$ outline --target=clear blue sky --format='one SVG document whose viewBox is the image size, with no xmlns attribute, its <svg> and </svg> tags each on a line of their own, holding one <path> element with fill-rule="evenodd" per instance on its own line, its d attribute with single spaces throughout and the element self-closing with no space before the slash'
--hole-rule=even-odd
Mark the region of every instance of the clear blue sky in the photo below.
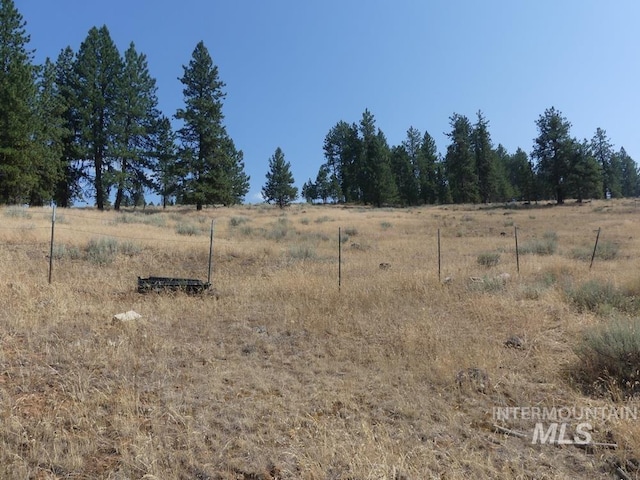
<svg viewBox="0 0 640 480">
<path fill-rule="evenodd" d="M 473 122 L 479 109 L 489 121 L 492 140 L 512 153 L 519 147 L 530 153 L 536 133 L 535 121 L 544 110 L 554 105 L 572 124 L 572 136 L 591 139 L 597 127 L 605 129 L 616 150 L 623 146 L 635 161 L 640 161 L 640 27 L 640 1 L 628 0 L 387 0 L 14 0 L 26 23 L 37 64 L 47 57 L 56 58 L 61 49 L 70 45 L 76 52 L 91 27 L 106 25 L 122 53 L 132 40 L 139 52 L 147 54 L 151 74 L 156 78 L 161 111 L 170 118 L 183 104 L 182 86 L 178 80 L 197 43 L 203 39 L 226 85 L 225 124 L 238 149 L 243 149 L 251 186 L 246 202 L 258 201 L 270 158 L 279 145 L 283 150 L 299 187 L 309 178 L 314 179 L 324 160 L 322 146 L 325 135 L 340 120 L 357 123 L 367 107 L 392 146 L 402 142 L 410 125 L 435 137 L 441 154 L 446 151 L 449 118 L 454 112 L 468 116 Z"/>
</svg>

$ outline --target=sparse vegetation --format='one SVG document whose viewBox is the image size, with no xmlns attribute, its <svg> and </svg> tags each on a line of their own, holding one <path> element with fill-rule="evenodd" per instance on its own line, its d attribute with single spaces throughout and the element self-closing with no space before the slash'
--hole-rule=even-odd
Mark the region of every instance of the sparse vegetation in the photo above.
<svg viewBox="0 0 640 480">
<path fill-rule="evenodd" d="M 511 406 L 628 406 L 640 408 L 636 366 L 640 280 L 626 262 L 595 263 L 591 270 L 571 254 L 521 257 L 518 275 L 511 246 L 502 247 L 503 215 L 446 206 L 422 207 L 423 215 L 407 210 L 313 206 L 303 214 L 310 222 L 299 224 L 294 205 L 283 217 L 280 209 L 244 206 L 224 210 L 215 231 L 212 288 L 197 296 L 178 293 L 140 295 L 136 291 L 136 278 L 154 275 L 206 279 L 209 238 L 176 237 L 176 224 L 195 225 L 208 232 L 211 213 L 170 209 L 156 213 L 170 228 L 132 221 L 116 222 L 117 212 L 59 209 L 68 221 L 56 231 L 52 285 L 46 282 L 51 209 L 29 209 L 26 217 L 1 214 L 0 255 L 6 280 L 0 283 L 0 416 L 0 478 L 254 478 L 291 480 L 302 478 L 498 478 L 612 478 L 612 466 L 640 451 L 638 422 L 595 421 L 593 441 L 618 443 L 617 450 L 594 447 L 593 453 L 571 447 L 557 448 L 493 432 L 490 411 L 507 400 Z M 518 215 L 521 238 L 551 241 L 564 253 L 580 247 L 602 221 L 601 215 L 569 204 L 559 208 L 538 208 L 535 221 Z M 610 199 L 611 210 L 624 228 L 605 225 L 603 238 L 623 248 L 626 259 L 640 255 L 640 245 L 626 239 L 640 235 L 640 228 Z M 459 372 L 486 372 L 483 389 L 459 387 Z M 337 281 L 337 226 L 345 225 L 340 290 Z M 508 420 L 504 427 L 531 435 L 534 422 Z M 132 309 L 141 314 L 141 320 L 113 322 L 112 315 Z M 442 279 L 435 268 L 437 229 L 442 234 Z M 528 340 L 520 348 L 505 348 L 505 341 L 514 336 Z M 499 255 L 499 270 L 485 268 Z M 460 226 L 461 211 L 473 219 Z M 382 222 L 394 225 L 383 233 Z"/>
<path fill-rule="evenodd" d="M 640 321 L 637 317 L 630 319 L 618 319 L 606 325 L 596 327 L 587 331 L 582 342 L 576 350 L 581 362 L 578 368 L 578 377 L 587 389 L 621 400 L 640 393 Z"/>
<path fill-rule="evenodd" d="M 477 260 L 477 264 L 487 267 L 492 267 L 497 265 L 500 261 L 500 253 L 496 252 L 485 252 L 478 255 Z"/>
<path fill-rule="evenodd" d="M 541 239 L 532 239 L 522 244 L 519 248 L 519 253 L 522 254 L 547 255 L 553 255 L 557 250 L 558 239 L 556 232 L 545 232 Z"/>
</svg>

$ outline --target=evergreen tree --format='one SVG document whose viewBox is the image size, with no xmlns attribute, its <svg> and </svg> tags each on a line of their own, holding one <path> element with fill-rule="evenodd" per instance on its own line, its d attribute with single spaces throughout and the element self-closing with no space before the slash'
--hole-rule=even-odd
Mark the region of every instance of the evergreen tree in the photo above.
<svg viewBox="0 0 640 480">
<path fill-rule="evenodd" d="M 297 187 L 294 186 L 294 179 L 290 169 L 290 163 L 285 160 L 284 154 L 279 146 L 269 161 L 269 170 L 266 175 L 267 180 L 262 190 L 262 195 L 267 203 L 275 202 L 281 209 L 297 199 L 298 193 Z"/>
<path fill-rule="evenodd" d="M 360 136 L 362 148 L 360 152 L 358 183 L 363 194 L 362 199 L 365 203 L 370 203 L 379 207 L 385 204 L 397 202 L 398 194 L 390 162 L 390 150 L 384 134 L 380 129 L 376 131 L 374 115 L 366 109 L 360 123 Z"/>
<path fill-rule="evenodd" d="M 519 147 L 514 154 L 509 156 L 507 172 L 509 181 L 512 186 L 515 198 L 531 202 L 535 197 L 535 176 L 532 165 L 526 152 Z"/>
<path fill-rule="evenodd" d="M 485 204 L 493 200 L 495 194 L 497 181 L 496 176 L 494 154 L 493 148 L 488 128 L 488 122 L 483 115 L 481 111 L 477 111 L 477 121 L 471 134 L 473 152 L 474 152 L 478 183 L 478 191 L 481 202 Z"/>
<path fill-rule="evenodd" d="M 428 132 L 425 132 L 421 142 L 417 160 L 419 190 L 422 203 L 428 204 L 441 203 L 449 203 L 450 199 L 447 201 L 442 195 L 442 190 L 438 176 L 438 170 L 439 156 L 435 141 Z"/>
<path fill-rule="evenodd" d="M 103 210 L 109 200 L 109 192 L 112 180 L 107 173 L 112 170 L 112 163 L 117 152 L 118 115 L 120 99 L 120 80 L 122 69 L 122 60 L 106 26 L 99 29 L 95 27 L 91 29 L 79 48 L 75 65 L 76 94 L 79 125 L 79 152 L 82 158 L 89 163 L 93 172 L 93 184 L 97 209 Z"/>
<path fill-rule="evenodd" d="M 547 193 L 555 197 L 557 204 L 563 204 L 567 193 L 566 183 L 572 164 L 572 157 L 574 153 L 573 142 L 569 134 L 571 125 L 567 119 L 552 106 L 543 113 L 536 122 L 539 134 L 534 141 L 532 157 L 537 160 L 537 172 L 543 187 Z"/>
<path fill-rule="evenodd" d="M 570 165 L 569 174 L 566 182 L 567 192 L 574 196 L 580 204 L 586 198 L 601 198 L 602 194 L 602 167 L 592 154 L 589 143 L 585 140 L 581 143 L 573 139 L 570 145 Z"/>
<path fill-rule="evenodd" d="M 60 52 L 55 64 L 55 80 L 58 96 L 62 111 L 61 115 L 63 120 L 61 141 L 62 145 L 61 159 L 63 174 L 56 186 L 55 201 L 59 207 L 70 207 L 74 200 L 83 198 L 81 182 L 85 177 L 81 160 L 82 156 L 79 151 L 79 139 L 81 130 L 78 107 L 79 101 L 77 95 L 78 83 L 75 72 L 75 54 L 71 48 L 67 47 Z"/>
<path fill-rule="evenodd" d="M 391 163 L 392 173 L 395 180 L 396 188 L 400 205 L 404 206 L 417 204 L 419 197 L 419 189 L 418 180 L 415 175 L 414 168 L 414 163 L 409 153 L 404 145 L 392 147 L 391 156 Z"/>
<path fill-rule="evenodd" d="M 510 174 L 510 164 L 512 156 L 506 150 L 503 145 L 499 144 L 493 151 L 494 160 L 495 182 L 495 200 L 502 201 L 509 201 L 516 197 L 515 188 L 511 181 Z"/>
<path fill-rule="evenodd" d="M 34 133 L 32 138 L 34 145 L 31 161 L 31 166 L 37 173 L 36 181 L 30 193 L 30 205 L 43 205 L 54 198 L 57 185 L 64 173 L 62 160 L 63 144 L 63 139 L 66 133 L 64 123 L 64 105 L 59 94 L 55 79 L 55 66 L 50 60 L 46 58 L 38 83 L 38 90 L 36 100 L 36 115 L 34 119 Z"/>
<path fill-rule="evenodd" d="M 621 185 L 621 192 L 624 197 L 637 197 L 640 193 L 640 176 L 636 162 L 628 155 L 624 147 L 620 147 L 620 151 L 614 154 L 617 162 L 620 166 L 622 182 Z"/>
<path fill-rule="evenodd" d="M 602 197 L 606 198 L 611 197 L 616 198 L 622 196 L 621 187 L 622 180 L 620 166 L 617 159 L 614 154 L 613 146 L 609 140 L 605 130 L 597 128 L 596 132 L 591 140 L 590 145 L 591 154 L 600 165 L 603 177 L 602 182 L 603 188 Z"/>
<path fill-rule="evenodd" d="M 302 189 L 301 193 L 303 198 L 309 203 L 311 203 L 318 198 L 318 195 L 316 185 L 310 179 L 304 183 Z"/>
<path fill-rule="evenodd" d="M 114 152 L 118 158 L 119 169 L 114 169 L 115 182 L 117 187 L 114 205 L 114 210 L 119 210 L 124 197 L 127 193 L 131 196 L 140 196 L 145 188 L 153 188 L 152 180 L 147 173 L 153 168 L 154 130 L 157 125 L 160 114 L 157 108 L 156 83 L 149 73 L 146 56 L 142 54 L 138 54 L 132 42 L 124 55 L 124 63 L 118 86 L 119 90 L 118 98 L 117 127 Z"/>
<path fill-rule="evenodd" d="M 222 91 L 225 85 L 219 78 L 217 65 L 215 66 L 203 41 L 197 43 L 188 66 L 183 66 L 184 74 L 180 80 L 184 86 L 183 92 L 186 107 L 177 111 L 176 118 L 183 121 L 183 127 L 178 130 L 180 145 L 179 157 L 185 175 L 180 190 L 181 199 L 185 203 L 196 204 L 198 211 L 206 204 L 221 203 L 227 205 L 238 203 L 247 194 L 249 177 L 244 173 L 244 165 L 242 152 L 237 150 L 223 123 L 224 116 L 222 112 L 223 100 L 226 94 Z"/>
<path fill-rule="evenodd" d="M 176 136 L 172 129 L 170 121 L 167 117 L 162 116 L 154 129 L 155 137 L 155 147 L 154 178 L 155 190 L 160 196 L 162 200 L 162 205 L 165 209 L 171 196 L 175 195 L 179 182 L 179 174 L 176 162 L 177 156 Z"/>
<path fill-rule="evenodd" d="M 340 121 L 333 127 L 325 137 L 323 147 L 326 164 L 330 168 L 332 178 L 336 178 L 340 187 L 339 197 L 348 203 L 362 201 L 362 192 L 360 186 L 358 174 L 361 159 L 360 155 L 361 147 L 361 142 L 358 135 L 358 129 L 357 125 Z"/>
<path fill-rule="evenodd" d="M 446 170 L 452 199 L 454 203 L 476 203 L 480 200 L 479 183 L 472 142 L 472 127 L 467 117 L 455 113 L 450 119 L 451 133 L 447 134 L 451 140 L 450 144 L 447 148 L 447 153 L 445 159 Z"/>
<path fill-rule="evenodd" d="M 31 162 L 34 156 L 33 141 L 35 115 L 34 100 L 36 96 L 35 71 L 32 62 L 32 52 L 26 49 L 30 39 L 25 28 L 26 24 L 15 6 L 13 0 L 1 0 L 0 5 L 0 202 L 9 203 L 19 203 L 28 201 L 32 190 L 38 182 L 38 173 Z"/>
</svg>

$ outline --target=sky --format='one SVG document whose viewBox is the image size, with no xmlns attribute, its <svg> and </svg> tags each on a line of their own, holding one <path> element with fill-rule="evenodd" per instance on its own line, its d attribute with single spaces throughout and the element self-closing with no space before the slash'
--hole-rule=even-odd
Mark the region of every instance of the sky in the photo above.
<svg viewBox="0 0 640 480">
<path fill-rule="evenodd" d="M 325 160 L 322 147 L 325 136 L 338 121 L 358 122 L 368 108 L 391 146 L 401 144 L 410 126 L 431 134 L 443 155 L 448 144 L 449 118 L 455 113 L 465 115 L 474 123 L 480 109 L 486 118 L 494 145 L 502 144 L 511 154 L 519 147 L 529 153 L 537 133 L 535 122 L 552 105 L 572 123 L 571 134 L 580 140 L 591 139 L 597 128 L 604 128 L 617 151 L 622 146 L 633 159 L 640 162 L 640 91 L 640 2 L 633 0 L 340 0 L 13 0 L 26 23 L 36 64 L 48 57 L 55 60 L 62 49 L 69 45 L 76 53 L 91 27 L 107 26 L 122 55 L 131 42 L 147 57 L 150 74 L 157 80 L 159 109 L 170 118 L 185 104 L 180 79 L 197 43 L 203 40 L 225 85 L 224 123 L 237 148 L 243 150 L 246 170 L 252 180 L 246 203 L 260 202 L 270 157 L 281 147 L 299 188 L 311 177 L 313 181 Z"/>
</svg>

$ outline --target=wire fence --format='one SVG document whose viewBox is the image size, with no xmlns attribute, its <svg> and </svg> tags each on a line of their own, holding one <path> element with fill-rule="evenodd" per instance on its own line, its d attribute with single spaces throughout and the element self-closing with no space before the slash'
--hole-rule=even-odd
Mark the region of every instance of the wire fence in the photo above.
<svg viewBox="0 0 640 480">
<path fill-rule="evenodd" d="M 215 219 L 211 221 L 210 233 L 206 239 L 200 238 L 192 238 L 188 235 L 181 235 L 176 232 L 177 238 L 154 236 L 127 235 L 123 233 L 105 232 L 94 229 L 77 228 L 66 223 L 67 217 L 81 220 L 104 221 L 104 226 L 112 230 L 114 226 L 146 223 L 123 217 L 117 220 L 83 214 L 81 215 L 66 211 L 56 221 L 56 211 L 54 207 L 51 213 L 43 212 L 19 212 L 13 216 L 20 220 L 47 221 L 50 225 L 39 225 L 27 224 L 19 226 L 12 226 L 0 225 L 0 237 L 3 232 L 21 232 L 23 237 L 28 234 L 46 235 L 50 233 L 50 237 L 39 240 L 0 240 L 0 247 L 36 247 L 43 250 L 44 255 L 48 254 L 49 260 L 48 279 L 51 284 L 54 264 L 54 247 L 64 243 L 56 243 L 56 235 L 63 231 L 68 235 L 80 234 L 100 238 L 142 242 L 175 244 L 208 245 L 209 257 L 209 281 L 211 276 L 211 265 L 213 253 Z M 345 258 L 342 245 L 343 239 L 341 228 L 338 228 L 337 236 L 336 261 L 337 286 L 340 290 L 344 281 L 342 268 Z M 443 269 L 443 253 L 441 231 L 438 227 L 434 241 L 434 246 L 437 258 L 434 260 L 438 281 L 442 281 Z M 513 226 L 513 236 L 516 272 L 520 274 L 520 259 L 523 245 L 519 240 L 518 235 L 521 228 Z M 602 229 L 599 228 L 593 232 L 596 233 L 593 249 L 589 251 L 589 269 L 592 269 L 595 260 Z M 504 237 L 509 237 L 504 231 L 499 234 Z M 489 256 L 484 260 L 491 261 Z M 128 213 L 122 215 L 134 215 Z"/>
</svg>

